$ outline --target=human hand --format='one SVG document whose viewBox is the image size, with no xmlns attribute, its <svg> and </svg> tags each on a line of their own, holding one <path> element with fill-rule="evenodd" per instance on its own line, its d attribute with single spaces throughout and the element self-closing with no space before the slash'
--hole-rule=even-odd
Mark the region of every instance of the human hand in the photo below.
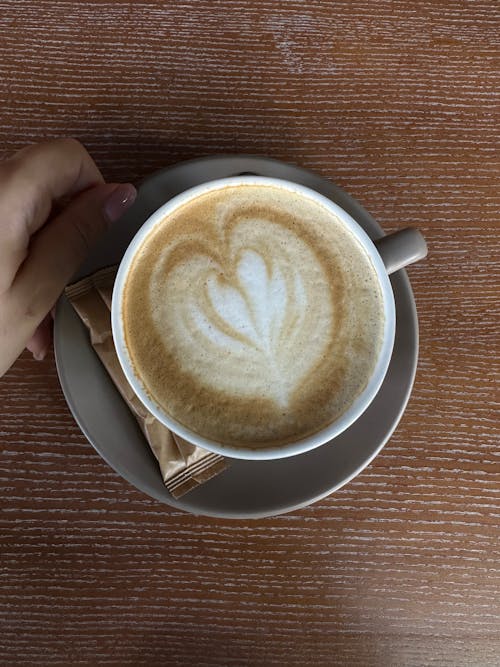
<svg viewBox="0 0 500 667">
<path fill-rule="evenodd" d="M 83 146 L 75 139 L 60 139 L 46 143 L 26 147 L 0 164 L 0 377 L 5 373 L 26 346 L 36 359 L 43 359 L 51 342 L 51 311 L 60 294 L 99 236 L 110 224 L 119 218 L 135 199 L 136 191 L 132 184 L 106 184 L 98 168 Z"/>
</svg>

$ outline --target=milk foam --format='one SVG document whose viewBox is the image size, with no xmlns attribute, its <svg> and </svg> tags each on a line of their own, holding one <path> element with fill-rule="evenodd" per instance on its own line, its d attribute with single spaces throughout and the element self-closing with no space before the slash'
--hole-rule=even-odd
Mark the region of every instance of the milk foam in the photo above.
<svg viewBox="0 0 500 667">
<path fill-rule="evenodd" d="M 334 317 L 326 275 L 311 249 L 291 231 L 263 218 L 248 218 L 231 227 L 225 236 L 225 252 L 219 257 L 209 254 L 194 254 L 169 268 L 170 247 L 163 251 L 152 275 L 150 290 L 151 303 L 155 303 L 153 318 L 159 334 L 164 337 L 167 348 L 172 349 L 180 366 L 193 377 L 217 390 L 247 399 L 257 396 L 274 400 L 278 406 L 286 407 L 297 385 L 319 360 L 331 337 Z M 225 224 L 222 219 L 215 221 L 222 230 Z M 309 344 L 314 336 L 318 341 L 317 345 Z"/>
<path fill-rule="evenodd" d="M 274 186 L 237 185 L 199 197 L 178 210 L 154 229 L 137 254 L 125 288 L 123 305 L 125 337 L 130 356 L 147 392 L 169 415 L 200 434 L 220 442 L 254 447 L 283 443 L 317 431 L 345 411 L 368 382 L 380 348 L 384 320 L 382 298 L 376 274 L 363 247 L 331 212 L 314 202 Z"/>
</svg>

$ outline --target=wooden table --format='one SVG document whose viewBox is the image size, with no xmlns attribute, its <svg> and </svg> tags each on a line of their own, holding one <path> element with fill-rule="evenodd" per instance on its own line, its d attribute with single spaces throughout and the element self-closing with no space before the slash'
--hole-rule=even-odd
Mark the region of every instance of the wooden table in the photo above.
<svg viewBox="0 0 500 667">
<path fill-rule="evenodd" d="M 414 224 L 426 234 L 430 250 L 429 260 L 409 270 L 420 317 L 421 349 L 416 385 L 402 423 L 379 457 L 356 479 L 328 499 L 294 514 L 253 522 L 196 518 L 153 501 L 122 480 L 100 459 L 74 423 L 59 387 L 53 357 L 39 364 L 25 354 L 0 383 L 1 556 L 0 657 L 1 665 L 397 665 L 498 665 L 500 661 L 498 411 L 499 348 L 498 107 L 498 62 L 499 5 L 493 1 L 298 1 L 262 0 L 30 2 L 0 0 L 0 153 L 7 154 L 29 142 L 69 134 L 83 140 L 109 180 L 137 180 L 156 169 L 190 157 L 231 151 L 268 155 L 314 169 L 355 195 L 388 231 Z"/>
</svg>

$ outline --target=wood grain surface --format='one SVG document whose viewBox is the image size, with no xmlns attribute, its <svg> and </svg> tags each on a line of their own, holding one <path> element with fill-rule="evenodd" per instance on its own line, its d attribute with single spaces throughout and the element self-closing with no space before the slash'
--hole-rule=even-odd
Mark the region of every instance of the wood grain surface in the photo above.
<svg viewBox="0 0 500 667">
<path fill-rule="evenodd" d="M 419 312 L 421 349 L 415 388 L 403 420 L 383 452 L 362 474 L 334 495 L 302 511 L 268 520 L 235 522 L 195 517 L 166 507 L 140 494 L 102 462 L 74 423 L 59 388 L 53 356 L 38 364 L 25 353 L 0 383 L 0 540 L 0 664 L 5 665 L 451 665 L 500 665 L 499 550 L 499 225 L 498 111 L 500 8 L 496 1 L 253 0 L 33 2 L 0 0 L 0 153 L 4 156 L 31 141 L 73 134 L 86 144 L 108 179 L 137 181 L 156 169 L 192 157 L 231 151 L 268 155 L 314 169 L 356 196 L 387 230 L 417 225 L 429 240 L 429 259 L 409 270 Z"/>
</svg>

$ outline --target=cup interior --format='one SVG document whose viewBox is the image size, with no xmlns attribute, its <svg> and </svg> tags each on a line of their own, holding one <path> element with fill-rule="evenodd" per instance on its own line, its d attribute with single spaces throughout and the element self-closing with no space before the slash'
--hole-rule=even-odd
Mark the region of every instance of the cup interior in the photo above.
<svg viewBox="0 0 500 667">
<path fill-rule="evenodd" d="M 279 179 L 246 175 L 215 180 L 194 187 L 169 200 L 148 218 L 132 240 L 121 261 L 115 282 L 112 300 L 112 331 L 118 358 L 127 379 L 137 396 L 149 411 L 162 423 L 183 438 L 203 448 L 229 457 L 253 460 L 277 459 L 296 455 L 310 450 L 331 440 L 350 426 L 367 408 L 377 393 L 385 377 L 393 349 L 395 330 L 395 309 L 393 292 L 384 264 L 373 243 L 361 226 L 342 208 L 324 196 L 305 186 Z M 244 184 L 253 185 L 270 185 L 290 191 L 320 204 L 336 215 L 365 249 L 375 270 L 382 293 L 384 308 L 384 330 L 382 344 L 374 370 L 365 388 L 346 411 L 336 420 L 314 434 L 284 445 L 254 449 L 224 445 L 204 437 L 189 429 L 166 413 L 148 395 L 134 369 L 125 342 L 122 312 L 123 291 L 133 259 L 147 237 L 156 226 L 180 207 L 203 194 L 231 186 Z"/>
</svg>

